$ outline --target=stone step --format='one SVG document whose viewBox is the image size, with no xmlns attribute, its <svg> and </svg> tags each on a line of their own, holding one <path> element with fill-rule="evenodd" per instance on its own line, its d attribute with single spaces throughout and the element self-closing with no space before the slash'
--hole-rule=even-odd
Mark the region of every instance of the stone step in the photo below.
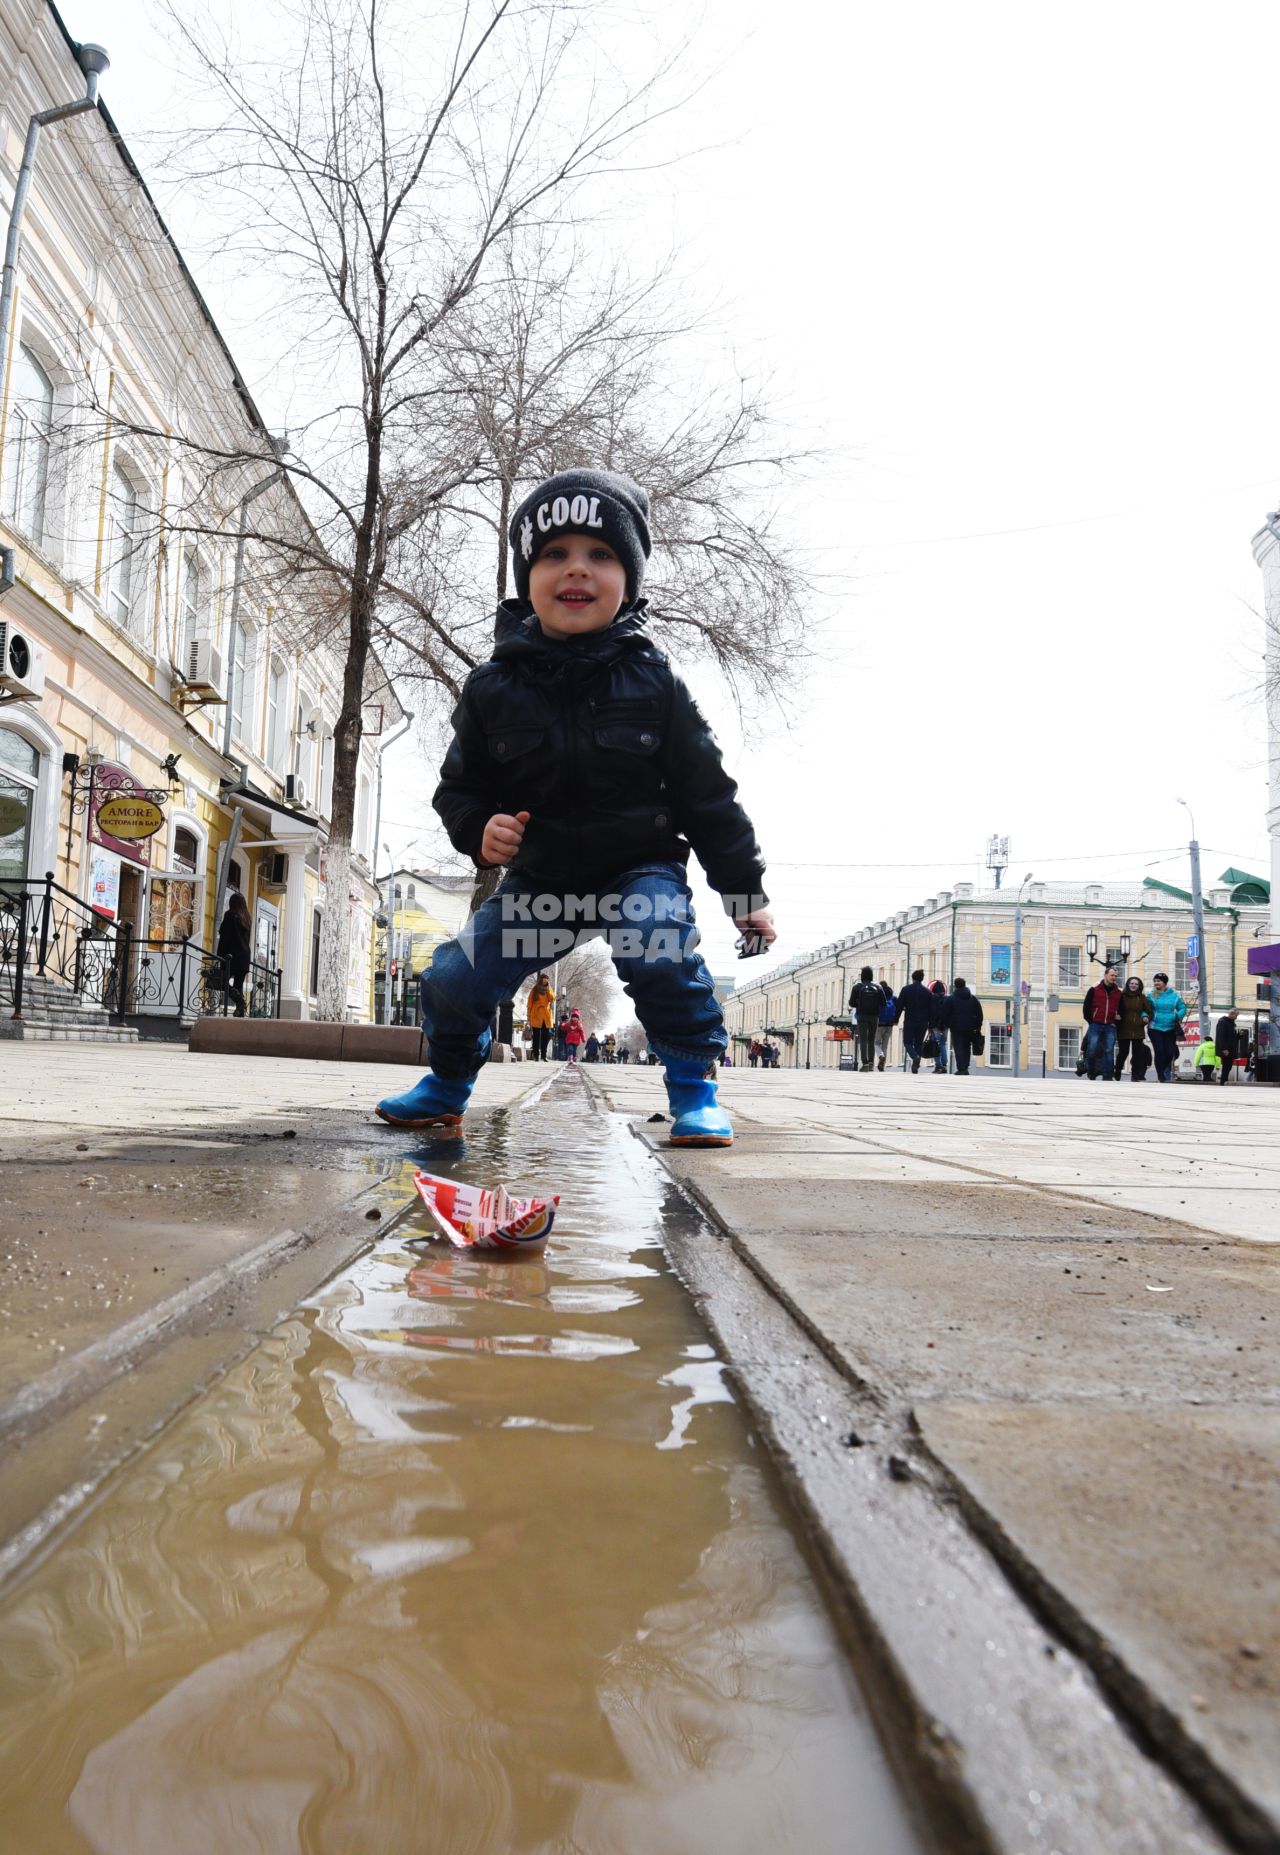
<svg viewBox="0 0 1280 1855">
<path fill-rule="evenodd" d="M 138 1032 L 132 1027 L 123 1027 L 110 1024 L 76 1025 L 55 1025 L 46 1021 L 27 1019 L 20 1020 L 6 1019 L 0 1022 L 0 1039 L 31 1041 L 68 1041 L 131 1044 L 138 1042 Z"/>
</svg>

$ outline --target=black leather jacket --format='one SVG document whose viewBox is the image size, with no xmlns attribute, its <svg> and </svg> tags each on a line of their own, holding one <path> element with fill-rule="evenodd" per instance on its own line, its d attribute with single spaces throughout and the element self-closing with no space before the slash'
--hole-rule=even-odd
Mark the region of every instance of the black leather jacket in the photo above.
<svg viewBox="0 0 1280 1855">
<path fill-rule="evenodd" d="M 457 850 L 478 861 L 485 824 L 495 812 L 531 814 L 513 867 L 557 891 L 591 892 L 626 871 L 658 862 L 686 863 L 691 846 L 711 882 L 740 915 L 764 904 L 763 862 L 753 829 L 721 760 L 718 745 L 686 686 L 649 634 L 643 600 L 623 610 L 608 629 L 565 641 L 547 640 L 529 605 L 510 600 L 499 607 L 494 657 L 470 673 L 453 716 L 454 734 L 432 802 Z"/>
</svg>

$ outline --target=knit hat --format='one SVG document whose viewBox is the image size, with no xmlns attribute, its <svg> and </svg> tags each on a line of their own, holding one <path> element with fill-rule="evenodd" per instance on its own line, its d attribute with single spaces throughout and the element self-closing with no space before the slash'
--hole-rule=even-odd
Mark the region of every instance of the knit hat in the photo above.
<svg viewBox="0 0 1280 1855">
<path fill-rule="evenodd" d="M 579 533 L 600 538 L 614 550 L 625 569 L 628 600 L 638 597 L 652 545 L 648 524 L 650 502 L 645 491 L 629 477 L 609 472 L 582 469 L 563 472 L 542 482 L 520 503 L 513 516 L 509 532 L 517 597 L 528 600 L 530 569 L 542 546 L 555 535 Z"/>
</svg>

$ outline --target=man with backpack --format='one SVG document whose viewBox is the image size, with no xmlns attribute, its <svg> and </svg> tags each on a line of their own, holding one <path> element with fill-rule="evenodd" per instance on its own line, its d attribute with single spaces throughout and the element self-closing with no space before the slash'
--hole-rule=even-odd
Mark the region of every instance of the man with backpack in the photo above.
<svg viewBox="0 0 1280 1855">
<path fill-rule="evenodd" d="M 854 1011 L 861 1072 L 870 1072 L 874 1066 L 877 1032 L 885 999 L 884 988 L 875 982 L 871 966 L 861 968 L 859 980 L 852 989 L 848 1003 Z"/>
<path fill-rule="evenodd" d="M 880 981 L 880 987 L 884 996 L 875 1035 L 876 1066 L 879 1071 L 885 1070 L 891 1034 L 898 1017 L 898 1002 L 888 982 Z"/>
</svg>

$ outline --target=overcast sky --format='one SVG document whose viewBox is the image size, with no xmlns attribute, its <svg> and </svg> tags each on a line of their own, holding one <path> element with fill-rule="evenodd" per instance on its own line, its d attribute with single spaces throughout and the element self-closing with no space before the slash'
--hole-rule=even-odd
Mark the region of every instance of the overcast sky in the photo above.
<svg viewBox="0 0 1280 1855">
<path fill-rule="evenodd" d="M 1273 7 L 1103 6 L 804 4 L 709 0 L 706 46 L 732 50 L 680 137 L 710 150 L 649 182 L 631 239 L 683 243 L 722 302 L 720 345 L 770 372 L 799 437 L 829 447 L 829 459 L 792 502 L 794 533 L 826 590 L 814 613 L 818 665 L 788 724 L 774 716 L 740 734 L 731 713 L 701 681 L 766 851 L 783 959 L 979 875 L 989 834 L 1010 837 L 1010 879 L 1183 879 L 1191 801 L 1210 879 L 1231 861 L 1268 874 L 1260 581 L 1248 543 L 1279 496 L 1280 373 L 1270 356 L 1280 281 L 1271 195 L 1280 16 Z M 146 168 L 146 126 L 181 101 L 148 0 L 62 0 L 70 31 L 106 43 L 114 61 L 102 94 Z M 386 835 L 397 853 L 425 855 L 441 842 L 427 801 L 433 778 L 408 749 L 390 750 Z M 270 421 L 277 370 L 288 363 L 215 297 L 214 306 Z M 715 970 L 732 971 L 731 931 L 707 907 L 708 949 Z M 181 204 L 163 201 L 182 244 Z"/>
</svg>

